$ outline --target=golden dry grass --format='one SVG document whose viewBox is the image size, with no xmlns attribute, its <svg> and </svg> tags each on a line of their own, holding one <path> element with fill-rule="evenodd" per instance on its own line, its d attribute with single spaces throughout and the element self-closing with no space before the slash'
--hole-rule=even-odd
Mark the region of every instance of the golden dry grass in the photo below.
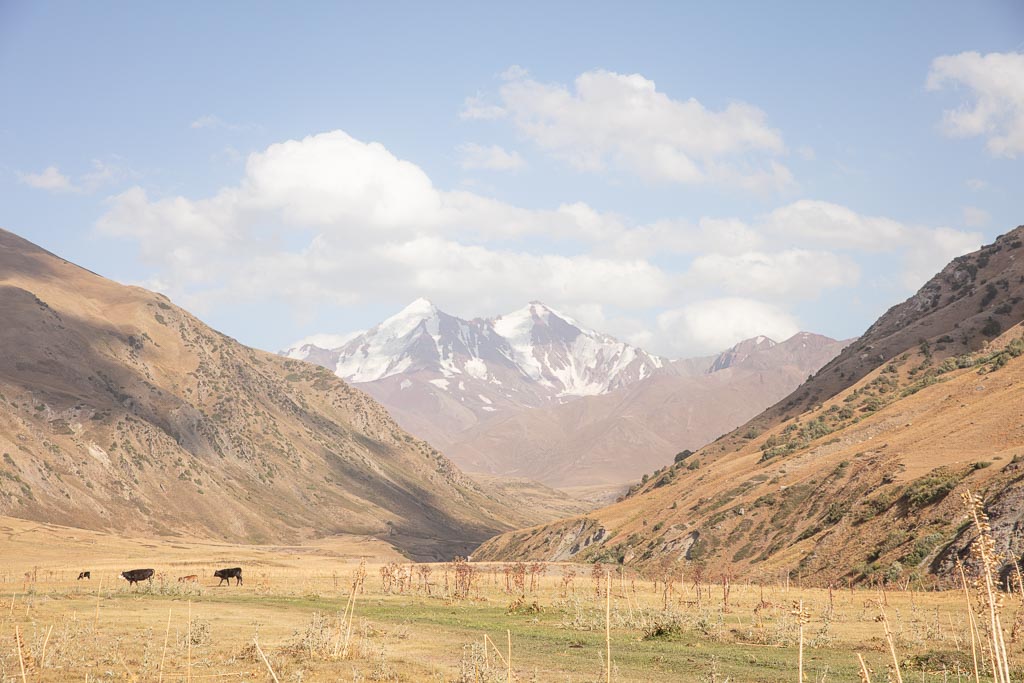
<svg viewBox="0 0 1024 683">
<path fill-rule="evenodd" d="M 362 539 L 337 539 L 314 546 L 288 547 L 231 546 L 200 541 L 126 539 L 0 517 L 0 681 L 25 681 L 146 680 L 179 681 L 272 680 L 268 662 L 279 681 L 507 681 L 507 646 L 511 636 L 513 681 L 606 681 L 606 647 L 611 646 L 611 681 L 794 681 L 798 675 L 800 618 L 793 605 L 803 603 L 803 667 L 807 681 L 859 681 L 858 653 L 862 653 L 875 681 L 885 681 L 891 656 L 881 615 L 884 608 L 906 682 L 971 680 L 971 634 L 962 592 L 927 593 L 804 589 L 776 581 L 729 586 L 728 606 L 723 605 L 723 587 L 711 573 L 698 594 L 690 572 L 669 587 L 612 569 L 610 601 L 594 589 L 609 580 L 586 566 L 544 565 L 532 588 L 528 571 L 517 589 L 513 565 L 472 563 L 473 584 L 459 587 L 456 569 L 449 565 L 400 565 L 399 576 L 408 571 L 412 583 L 401 592 L 384 593 L 380 568 L 396 559 L 389 549 Z M 361 554 L 372 555 L 363 592 L 357 593 L 349 637 L 343 616 Z M 120 570 L 151 566 L 159 573 L 153 584 L 131 589 L 115 577 Z M 243 566 L 245 585 L 217 587 L 212 575 L 217 566 Z M 1008 642 L 1012 679 L 1020 680 L 1021 643 Z M 1006 597 L 1006 622 L 1017 620 L 1019 596 Z M 177 576 L 199 574 L 198 585 L 178 584 Z M 423 587 L 422 566 L 430 567 L 430 595 Z M 79 570 L 91 570 L 92 581 L 75 581 Z M 348 637 L 348 657 L 340 645 Z"/>
</svg>

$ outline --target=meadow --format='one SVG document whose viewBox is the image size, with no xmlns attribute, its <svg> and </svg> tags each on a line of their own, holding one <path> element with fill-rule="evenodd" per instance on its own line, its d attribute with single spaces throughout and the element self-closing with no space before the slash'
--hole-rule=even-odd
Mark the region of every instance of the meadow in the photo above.
<svg viewBox="0 0 1024 683">
<path fill-rule="evenodd" d="M 982 681 L 1021 680 L 1021 595 L 1001 595 L 1007 660 L 993 671 L 987 612 L 977 591 L 919 591 L 908 585 L 900 588 L 805 588 L 778 575 L 731 583 L 713 569 L 682 565 L 656 579 L 612 566 L 476 563 L 409 564 L 373 539 L 346 538 L 305 546 L 237 546 L 182 539 L 128 539 L 2 517 L 0 535 L 0 681 L 460 681 L 618 681 L 796 681 L 802 666 L 805 681 L 954 681 L 973 681 L 976 659 Z M 130 588 L 117 574 L 122 570 L 144 567 L 157 569 L 155 581 Z M 214 569 L 242 565 L 244 585 L 217 586 Z M 198 574 L 198 583 L 181 583 L 177 577 Z M 82 570 L 90 570 L 91 580 L 76 580 Z M 969 597 L 976 620 L 964 605 Z"/>
</svg>

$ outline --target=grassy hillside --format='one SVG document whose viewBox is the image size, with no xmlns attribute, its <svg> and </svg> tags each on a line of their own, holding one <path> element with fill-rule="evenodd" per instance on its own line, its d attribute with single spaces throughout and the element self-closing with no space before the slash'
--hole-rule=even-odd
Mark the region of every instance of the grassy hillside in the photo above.
<svg viewBox="0 0 1024 683">
<path fill-rule="evenodd" d="M 621 502 L 584 516 L 497 537 L 477 551 L 476 557 L 601 560 L 669 570 L 684 562 L 726 568 L 737 575 L 785 571 L 825 583 L 839 578 L 899 580 L 949 571 L 953 557 L 969 540 L 960 492 L 969 488 L 985 496 L 999 548 L 1008 557 L 1019 557 L 1024 547 L 1024 426 L 1024 270 L 1023 227 L 978 252 L 955 260 L 912 298 L 887 312 L 865 334 L 792 395 L 736 431 L 649 477 Z"/>
<path fill-rule="evenodd" d="M 290 542 L 336 534 L 375 536 L 416 557 L 441 557 L 468 550 L 493 533 L 545 517 L 544 506 L 519 506 L 514 498 L 484 489 L 460 473 L 442 454 L 401 430 L 379 404 L 320 367 L 251 349 L 215 331 L 161 295 L 105 279 L 0 230 L 0 408 L 0 510 L 2 514 L 84 528 L 150 534 L 188 534 L 238 542 Z"/>
</svg>

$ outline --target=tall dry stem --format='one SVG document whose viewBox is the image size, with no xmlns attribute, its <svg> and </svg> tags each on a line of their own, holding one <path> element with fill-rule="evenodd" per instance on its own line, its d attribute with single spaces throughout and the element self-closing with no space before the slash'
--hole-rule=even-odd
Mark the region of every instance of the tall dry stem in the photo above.
<svg viewBox="0 0 1024 683">
<path fill-rule="evenodd" d="M 26 671 L 22 651 L 22 642 L 20 632 L 20 627 L 16 625 L 16 638 L 21 675 L 23 683 L 27 683 Z"/>
<path fill-rule="evenodd" d="M 506 658 L 494 641 L 485 633 L 484 635 L 485 643 L 485 653 L 487 653 L 487 643 L 490 643 L 490 646 L 501 661 L 510 669 L 511 667 L 510 660 L 506 660 Z M 485 659 L 488 655 L 485 654 Z"/>
<path fill-rule="evenodd" d="M 98 624 L 100 601 L 103 582 L 103 577 L 101 576 L 97 589 L 96 598 L 96 605 L 94 621 L 94 633 L 98 628 Z"/>
<path fill-rule="evenodd" d="M 352 625 L 354 618 L 354 612 L 356 600 L 356 589 L 354 586 L 351 601 L 351 606 L 349 610 L 348 620 L 342 653 L 342 658 L 348 658 L 349 646 L 351 641 Z"/>
<path fill-rule="evenodd" d="M 186 634 L 187 646 L 187 657 L 186 680 L 187 683 L 191 683 L 191 659 L 192 637 L 191 601 L 189 599 L 188 604 L 188 621 Z"/>
<path fill-rule="evenodd" d="M 896 683 L 903 683 L 899 660 L 896 652 L 893 634 L 892 634 L 887 616 L 884 610 L 880 607 L 885 634 L 893 663 L 896 679 Z"/>
<path fill-rule="evenodd" d="M 809 615 L 804 609 L 802 598 L 800 601 L 794 603 L 791 613 L 796 617 L 798 624 L 798 683 L 804 683 L 803 658 L 804 634 L 804 626 L 809 620 Z"/>
<path fill-rule="evenodd" d="M 39 662 L 41 669 L 45 664 L 45 659 L 47 646 L 51 635 L 53 630 L 53 625 L 51 624 L 49 628 L 45 637 Z"/>
<path fill-rule="evenodd" d="M 275 683 L 280 683 L 280 682 L 269 661 L 260 646 L 257 639 L 254 639 L 254 644 L 258 653 L 261 657 L 271 676 Z"/>
<path fill-rule="evenodd" d="M 611 575 L 609 571 L 606 575 L 606 612 L 605 617 L 606 653 L 606 683 L 610 683 L 611 679 L 611 659 L 610 636 L 610 595 Z"/>
<path fill-rule="evenodd" d="M 126 663 L 122 654 L 118 651 L 117 656 L 120 663 L 124 669 L 127 675 L 126 680 L 134 682 L 138 680 L 138 678 L 131 670 Z"/>
<path fill-rule="evenodd" d="M 981 578 L 983 586 L 983 592 L 988 610 L 990 632 L 989 636 L 993 667 L 993 675 L 996 683 L 1010 683 L 1009 663 L 1000 615 L 1003 600 L 998 594 L 996 578 L 998 571 L 999 557 L 995 550 L 995 543 L 981 497 L 971 493 L 969 489 L 961 495 L 968 508 L 979 536 L 971 545 L 971 552 L 981 567 Z"/>
<path fill-rule="evenodd" d="M 971 604 L 970 595 L 962 563 L 957 558 L 957 565 L 961 579 L 963 589 L 968 613 L 971 638 L 972 658 L 975 683 L 980 683 L 980 676 L 977 652 L 977 627 L 975 621 L 973 608 Z"/>
<path fill-rule="evenodd" d="M 165 658 L 169 636 L 171 620 L 171 608 L 168 609 L 168 618 L 165 633 L 165 637 L 162 650 L 158 678 L 158 683 L 162 683 Z"/>
<path fill-rule="evenodd" d="M 862 683 L 871 683 L 871 680 L 869 672 L 862 656 L 859 652 L 856 655 L 859 663 L 860 669 L 860 676 Z"/>
<path fill-rule="evenodd" d="M 356 590 L 356 582 L 353 580 L 352 588 L 348 597 L 344 611 L 338 625 L 338 635 L 335 644 L 333 655 L 336 659 L 339 655 L 348 619 L 348 615 Z"/>
</svg>

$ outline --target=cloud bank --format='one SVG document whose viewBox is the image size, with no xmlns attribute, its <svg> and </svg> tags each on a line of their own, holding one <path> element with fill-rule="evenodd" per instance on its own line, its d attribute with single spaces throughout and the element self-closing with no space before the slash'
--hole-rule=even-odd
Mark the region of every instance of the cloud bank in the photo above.
<svg viewBox="0 0 1024 683">
<path fill-rule="evenodd" d="M 747 220 L 734 217 L 667 218 L 642 225 L 578 202 L 541 209 L 520 207 L 471 192 L 439 189 L 419 166 L 394 155 L 380 143 L 359 141 L 340 129 L 274 144 L 249 156 L 241 179 L 208 197 L 154 196 L 137 186 L 110 198 L 96 228 L 106 236 L 134 241 L 165 291 L 198 311 L 248 301 L 274 300 L 307 307 L 376 303 L 399 307 L 418 296 L 429 296 L 445 309 L 462 316 L 491 315 L 537 298 L 576 316 L 582 322 L 673 356 L 711 353 L 757 333 L 783 338 L 799 329 L 796 305 L 860 283 L 860 261 L 886 251 L 904 260 L 908 288 L 916 287 L 952 257 L 979 245 L 981 236 L 952 229 L 909 225 L 882 217 L 863 216 L 848 208 L 822 201 L 800 200 Z"/>
<path fill-rule="evenodd" d="M 604 70 L 592 70 L 579 75 L 571 85 L 533 81 L 525 70 L 514 66 L 503 74 L 504 81 L 497 93 L 498 103 L 488 103 L 482 94 L 467 99 L 459 116 L 464 119 L 508 119 L 519 133 L 543 151 L 577 169 L 592 172 L 608 170 L 636 175 L 654 182 L 685 184 L 717 184 L 757 191 L 777 191 L 795 186 L 791 171 L 777 159 L 787 152 L 781 133 L 767 124 L 767 116 L 759 107 L 736 101 L 719 110 L 710 109 L 696 99 L 677 100 L 658 90 L 655 82 L 639 74 L 622 74 Z"/>
</svg>

